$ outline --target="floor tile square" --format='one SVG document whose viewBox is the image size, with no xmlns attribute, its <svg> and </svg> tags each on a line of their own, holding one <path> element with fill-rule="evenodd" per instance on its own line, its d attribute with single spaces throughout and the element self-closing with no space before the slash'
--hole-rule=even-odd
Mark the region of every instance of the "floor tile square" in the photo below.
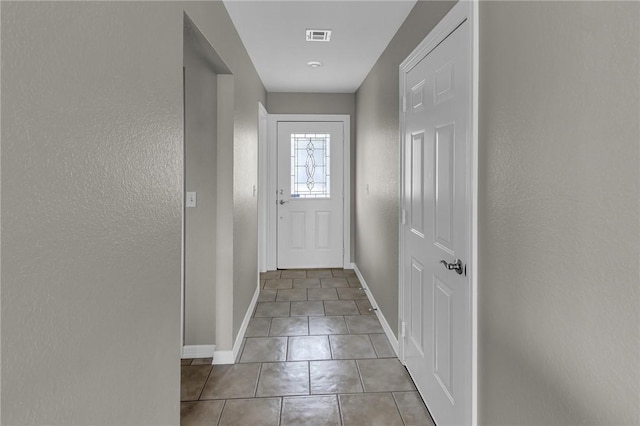
<svg viewBox="0 0 640 426">
<path fill-rule="evenodd" d="M 240 358 L 240 363 L 255 362 L 262 362 L 285 361 L 286 357 L 287 337 L 257 337 L 255 338 L 249 338 L 245 339 L 245 345 Z"/>
<path fill-rule="evenodd" d="M 288 317 L 290 310 L 290 302 L 258 302 L 254 315 L 254 317 Z"/>
<path fill-rule="evenodd" d="M 265 337 L 269 335 L 269 330 L 271 322 L 271 318 L 251 318 L 248 324 L 244 337 Z"/>
<path fill-rule="evenodd" d="M 196 401 L 192 402 L 182 402 L 180 408 L 180 426 L 202 426 L 209 425 L 213 426 L 217 425 L 224 406 L 224 401 Z"/>
<path fill-rule="evenodd" d="M 354 315 L 352 316 L 345 316 L 345 320 L 350 334 L 357 334 L 380 333 L 384 332 L 376 315 Z"/>
<path fill-rule="evenodd" d="M 282 270 L 280 278 L 303 279 L 307 277 L 306 272 L 306 270 Z"/>
<path fill-rule="evenodd" d="M 294 279 L 293 282 L 293 288 L 304 288 L 308 289 L 315 288 L 319 288 L 321 287 L 319 278 L 307 278 L 303 279 Z"/>
<path fill-rule="evenodd" d="M 278 426 L 280 420 L 281 402 L 281 398 L 255 398 L 251 399 L 243 399 L 227 400 L 225 404 L 219 424 L 221 426 L 255 425 L 268 426 Z"/>
<path fill-rule="evenodd" d="M 338 300 L 338 294 L 335 288 L 320 288 L 316 289 L 311 289 L 307 290 L 308 294 L 308 300 Z"/>
<path fill-rule="evenodd" d="M 310 278 L 332 278 L 333 276 L 331 269 L 310 269 L 308 270 L 307 271 L 307 277 Z"/>
<path fill-rule="evenodd" d="M 403 420 L 406 425 L 435 426 L 435 425 L 428 412 L 424 403 L 418 393 L 419 392 L 394 392 L 393 395 Z"/>
<path fill-rule="evenodd" d="M 260 289 L 264 289 L 264 286 L 266 282 L 266 280 L 260 279 L 259 282 L 259 287 Z"/>
<path fill-rule="evenodd" d="M 348 280 L 349 287 L 358 288 L 364 288 L 357 277 L 347 277 L 347 282 Z"/>
<path fill-rule="evenodd" d="M 331 335 L 329 337 L 332 351 L 333 359 L 353 359 L 376 358 L 375 352 L 368 335 Z"/>
<path fill-rule="evenodd" d="M 241 364 L 215 365 L 212 370 L 200 398 L 201 400 L 208 399 L 250 398 L 255 395 L 260 367 L 259 363 Z"/>
<path fill-rule="evenodd" d="M 189 366 L 193 360 L 194 359 L 189 358 L 187 359 L 181 359 L 181 366 Z"/>
<path fill-rule="evenodd" d="M 273 317 L 269 334 L 271 336 L 295 336 L 308 335 L 308 317 L 283 317 L 281 318 L 274 318 Z"/>
<path fill-rule="evenodd" d="M 375 315 L 375 312 L 369 300 L 355 300 L 356 304 L 361 315 Z"/>
<path fill-rule="evenodd" d="M 257 301 L 260 302 L 272 302 L 276 300 L 277 294 L 277 290 L 265 289 L 264 289 L 260 291 L 259 296 Z"/>
<path fill-rule="evenodd" d="M 340 426 L 341 424 L 337 399 L 336 396 L 309 396 L 305 397 L 288 397 L 283 399 L 281 422 L 281 426 L 298 426 L 302 425 L 307 426 Z"/>
<path fill-rule="evenodd" d="M 277 301 L 307 301 L 307 289 L 282 289 L 277 291 Z"/>
<path fill-rule="evenodd" d="M 401 418 L 391 393 L 382 393 L 378 394 L 339 395 L 343 426 L 360 425 L 374 425 L 397 426 L 403 426 L 403 422 Z"/>
<path fill-rule="evenodd" d="M 338 288 L 337 290 L 339 297 L 339 299 L 344 300 L 366 300 L 367 296 L 364 290 L 357 288 L 353 288 L 349 287 L 347 288 Z"/>
<path fill-rule="evenodd" d="M 346 277 L 353 278 L 357 278 L 357 275 L 354 269 L 344 269 L 344 273 Z"/>
<path fill-rule="evenodd" d="M 289 337 L 287 360 L 290 361 L 301 361 L 316 360 L 331 359 L 331 352 L 328 337 L 326 336 L 302 336 L 298 337 Z"/>
<path fill-rule="evenodd" d="M 321 283 L 321 287 L 324 288 L 341 288 L 350 287 L 346 278 L 322 278 L 320 279 Z"/>
<path fill-rule="evenodd" d="M 263 363 L 261 371 L 256 395 L 257 397 L 272 396 L 305 395 L 309 395 L 309 371 L 307 362 L 284 362 L 280 363 Z"/>
<path fill-rule="evenodd" d="M 388 339 L 385 334 L 369 334 L 378 358 L 393 358 L 397 357 L 397 356 Z"/>
<path fill-rule="evenodd" d="M 288 289 L 292 288 L 292 283 L 293 283 L 292 279 L 267 279 L 265 283 L 264 289 Z"/>
<path fill-rule="evenodd" d="M 359 311 L 354 301 L 351 300 L 345 301 L 324 301 L 325 315 L 329 316 L 346 315 L 359 315 Z"/>
<path fill-rule="evenodd" d="M 261 280 L 272 279 L 276 279 L 280 278 L 281 272 L 280 270 L 276 270 L 272 271 L 262 272 L 260 274 L 260 278 Z"/>
<path fill-rule="evenodd" d="M 398 359 L 390 358 L 382 359 L 360 360 L 357 361 L 363 383 L 365 392 L 405 391 L 411 391 L 416 390 L 411 380 L 405 367 L 400 363 Z"/>
<path fill-rule="evenodd" d="M 332 360 L 330 361 L 314 361 L 310 362 L 310 368 L 311 394 L 344 393 L 351 393 L 364 392 L 355 360 Z"/>
<path fill-rule="evenodd" d="M 207 379 L 212 368 L 212 365 L 200 365 L 196 366 L 181 366 L 181 401 L 189 401 L 198 399 Z"/>
<path fill-rule="evenodd" d="M 348 332 L 344 318 L 345 317 L 340 316 L 327 316 L 323 317 L 309 317 L 309 334 L 312 335 L 347 334 Z"/>
<path fill-rule="evenodd" d="M 345 274 L 344 269 L 332 269 L 332 273 L 333 277 L 340 278 L 344 278 L 345 276 Z"/>
<path fill-rule="evenodd" d="M 324 306 L 322 301 L 308 301 L 306 302 L 291 302 L 291 316 L 324 316 Z"/>
</svg>

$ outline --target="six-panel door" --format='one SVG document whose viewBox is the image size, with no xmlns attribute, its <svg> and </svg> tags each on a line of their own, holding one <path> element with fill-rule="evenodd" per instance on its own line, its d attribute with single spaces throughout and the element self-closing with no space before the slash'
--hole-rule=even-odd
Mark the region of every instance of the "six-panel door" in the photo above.
<svg viewBox="0 0 640 426">
<path fill-rule="evenodd" d="M 403 208 L 407 213 L 404 227 L 403 300 L 405 328 L 404 353 L 406 365 L 437 424 L 469 424 L 471 419 L 471 343 L 470 326 L 471 322 L 470 283 L 463 267 L 470 255 L 469 214 L 467 176 L 470 121 L 469 112 L 470 87 L 469 82 L 469 24 L 465 21 L 430 52 L 406 74 L 406 106 L 403 162 L 404 160 Z M 453 267 L 458 258 L 463 265 L 460 274 L 446 265 Z"/>
</svg>

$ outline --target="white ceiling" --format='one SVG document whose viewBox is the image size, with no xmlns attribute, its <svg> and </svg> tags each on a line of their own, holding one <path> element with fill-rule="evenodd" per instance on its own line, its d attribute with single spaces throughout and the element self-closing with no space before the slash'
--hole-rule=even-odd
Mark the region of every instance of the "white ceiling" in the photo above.
<svg viewBox="0 0 640 426">
<path fill-rule="evenodd" d="M 299 92 L 352 93 L 356 91 L 409 13 L 417 0 L 370 1 L 366 0 L 351 1 L 309 0 L 279 1 L 253 1 L 225 0 L 224 3 L 251 58 L 268 92 Z M 305 29 L 332 29 L 331 42 L 305 42 Z M 310 61 L 321 61 L 323 66 L 315 69 L 305 65 Z"/>
</svg>

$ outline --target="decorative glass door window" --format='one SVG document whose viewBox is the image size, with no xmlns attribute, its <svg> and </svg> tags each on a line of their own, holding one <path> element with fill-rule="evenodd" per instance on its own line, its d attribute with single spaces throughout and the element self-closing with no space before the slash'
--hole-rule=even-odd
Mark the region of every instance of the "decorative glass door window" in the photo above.
<svg viewBox="0 0 640 426">
<path fill-rule="evenodd" d="M 291 134 L 291 198 L 330 198 L 330 134 Z"/>
</svg>

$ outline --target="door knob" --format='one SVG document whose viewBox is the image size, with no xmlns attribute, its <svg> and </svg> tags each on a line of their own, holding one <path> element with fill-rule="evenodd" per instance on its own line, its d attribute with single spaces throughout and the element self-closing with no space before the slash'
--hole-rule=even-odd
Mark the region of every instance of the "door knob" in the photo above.
<svg viewBox="0 0 640 426">
<path fill-rule="evenodd" d="M 282 205 L 288 202 L 289 201 L 285 201 L 281 199 L 280 201 L 279 199 L 279 204 Z"/>
<path fill-rule="evenodd" d="M 460 259 L 456 259 L 454 263 L 448 263 L 447 261 L 443 260 L 439 261 L 449 270 L 453 270 L 457 272 L 460 276 L 463 272 L 463 268 L 462 263 Z"/>
</svg>

